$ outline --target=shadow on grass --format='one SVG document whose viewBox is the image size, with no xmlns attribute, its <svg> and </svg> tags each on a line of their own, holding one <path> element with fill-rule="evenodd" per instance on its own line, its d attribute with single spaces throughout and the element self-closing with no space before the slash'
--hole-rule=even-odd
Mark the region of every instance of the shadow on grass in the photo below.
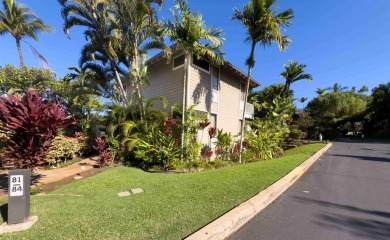
<svg viewBox="0 0 390 240">
<path fill-rule="evenodd" d="M 9 219 L 7 219 L 8 217 L 8 203 L 6 203 L 0 206 L 0 213 L 4 223 L 5 222 Z"/>
<path fill-rule="evenodd" d="M 335 209 L 337 209 L 337 213 L 330 213 L 326 212 L 318 215 L 318 219 L 314 220 L 315 223 L 323 227 L 336 229 L 344 232 L 348 232 L 353 235 L 360 238 L 369 239 L 382 240 L 389 239 L 390 233 L 390 212 L 368 210 L 352 206 L 305 198 L 299 197 L 293 197 L 306 204 L 310 203 Z M 360 217 L 356 215 L 360 213 Z"/>
</svg>

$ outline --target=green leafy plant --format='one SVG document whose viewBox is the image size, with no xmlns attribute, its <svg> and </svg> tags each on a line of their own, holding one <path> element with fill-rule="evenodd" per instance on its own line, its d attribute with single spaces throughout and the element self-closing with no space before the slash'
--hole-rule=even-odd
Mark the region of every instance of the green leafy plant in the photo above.
<svg viewBox="0 0 390 240">
<path fill-rule="evenodd" d="M 76 156 L 80 154 L 81 146 L 77 138 L 73 138 L 60 134 L 53 139 L 52 144 L 49 150 L 48 159 L 47 161 L 51 164 L 55 164 L 59 165 L 60 163 L 64 163 L 68 161 L 69 160 L 73 160 Z"/>
<path fill-rule="evenodd" d="M 289 139 L 294 140 L 300 140 L 302 137 L 302 130 L 299 129 L 295 127 L 292 127 L 290 130 L 288 137 L 289 135 Z"/>
<path fill-rule="evenodd" d="M 173 169 L 175 162 L 179 160 L 180 156 L 180 151 L 179 140 L 174 137 L 171 131 L 168 129 L 164 132 L 157 130 L 153 131 L 149 133 L 145 140 L 140 140 L 136 148 L 135 152 L 135 156 L 149 163 L 149 166 L 161 166 L 163 169 L 168 170 Z"/>
<path fill-rule="evenodd" d="M 231 133 L 227 133 L 227 132 L 224 133 L 222 129 L 218 129 L 218 133 L 216 137 L 217 138 L 216 149 L 217 156 L 220 156 L 222 160 L 227 160 L 229 157 L 232 149 L 232 145 L 233 139 Z"/>
<path fill-rule="evenodd" d="M 252 125 L 256 126 L 255 130 L 247 132 L 247 147 L 245 155 L 246 161 L 253 161 L 269 159 L 274 157 L 278 151 L 282 151 L 282 147 L 281 147 L 285 137 L 285 135 L 289 133 L 288 127 L 278 124 L 270 120 L 265 120 L 255 119 Z"/>
<path fill-rule="evenodd" d="M 208 122 L 206 114 L 199 114 L 199 112 L 195 110 L 197 103 L 188 107 L 185 111 L 185 117 L 184 130 L 186 134 L 184 136 L 183 157 L 185 161 L 190 162 L 200 162 L 201 157 L 200 153 L 203 146 L 203 144 L 197 140 L 198 131 L 202 129 L 202 124 L 206 125 Z M 182 105 L 177 104 L 173 106 L 173 110 L 181 115 L 182 111 Z M 181 119 L 178 119 L 178 121 L 181 125 Z"/>
</svg>

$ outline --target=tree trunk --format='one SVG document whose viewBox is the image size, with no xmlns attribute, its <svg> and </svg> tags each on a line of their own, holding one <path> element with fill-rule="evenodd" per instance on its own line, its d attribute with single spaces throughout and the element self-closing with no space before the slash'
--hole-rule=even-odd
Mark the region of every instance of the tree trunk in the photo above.
<svg viewBox="0 0 390 240">
<path fill-rule="evenodd" d="M 22 53 L 22 51 L 20 43 L 20 38 L 16 38 L 16 42 L 19 56 L 20 62 L 20 66 L 23 66 L 24 64 Z"/>
<path fill-rule="evenodd" d="M 111 67 L 114 72 L 116 80 L 117 83 L 119 87 L 119 91 L 123 101 L 123 105 L 126 106 L 127 104 L 127 98 L 126 93 L 123 87 L 123 85 L 118 72 L 116 68 L 114 60 L 110 57 L 109 59 Z"/>
<path fill-rule="evenodd" d="M 145 115 L 145 110 L 143 104 L 141 90 L 141 80 L 142 79 L 137 79 L 134 75 L 133 77 L 134 85 L 136 89 L 138 99 L 138 103 L 140 111 L 140 120 L 143 120 Z M 133 61 L 132 62 L 133 66 L 135 70 L 138 74 L 138 78 L 140 78 L 139 60 L 138 53 L 138 48 L 135 46 L 137 46 L 135 43 L 134 50 L 135 52 Z"/>
<path fill-rule="evenodd" d="M 183 161 L 184 151 L 184 147 L 185 129 L 185 114 L 187 107 L 188 104 L 187 99 L 187 90 L 188 78 L 189 60 L 190 62 L 189 54 L 185 52 L 184 76 L 183 81 L 183 95 L 182 114 L 182 121 L 181 128 L 182 126 L 181 133 L 181 158 Z"/>
<path fill-rule="evenodd" d="M 242 161 L 242 152 L 244 135 L 245 121 L 245 113 L 246 109 L 247 97 L 248 95 L 251 76 L 251 70 L 253 66 L 253 64 L 254 63 L 250 62 L 248 64 L 248 73 L 247 80 L 245 88 L 244 103 L 242 118 L 242 122 L 241 129 L 240 137 L 239 156 L 239 162 L 241 165 Z M 256 44 L 252 43 L 250 56 L 249 59 L 253 60 L 255 45 Z"/>
</svg>

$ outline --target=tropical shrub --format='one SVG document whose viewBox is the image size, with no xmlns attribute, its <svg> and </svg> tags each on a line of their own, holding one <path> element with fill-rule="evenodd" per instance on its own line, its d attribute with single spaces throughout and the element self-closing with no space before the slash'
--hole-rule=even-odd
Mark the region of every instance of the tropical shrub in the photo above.
<svg viewBox="0 0 390 240">
<path fill-rule="evenodd" d="M 167 125 L 165 131 L 158 130 L 154 130 L 150 132 L 147 136 L 145 140 L 140 140 L 136 147 L 135 153 L 135 157 L 144 161 L 148 163 L 148 166 L 161 166 L 163 169 L 168 170 L 173 169 L 176 162 L 179 160 L 181 151 L 179 144 L 179 140 L 172 133 L 171 129 L 172 125 Z M 167 123 L 173 119 L 168 118 L 166 122 Z M 174 121 L 174 126 L 176 123 Z"/>
<path fill-rule="evenodd" d="M 69 160 L 73 160 L 77 155 L 80 155 L 81 146 L 79 143 L 77 138 L 68 137 L 61 134 L 60 134 L 53 139 L 51 147 L 50 147 L 47 161 L 51 164 L 55 164 L 60 165 L 58 164 L 63 163 Z"/>
<path fill-rule="evenodd" d="M 302 130 L 301 130 L 297 128 L 293 127 L 294 128 L 291 128 L 288 137 L 289 135 L 289 139 L 294 140 L 301 140 L 302 136 Z"/>
<path fill-rule="evenodd" d="M 108 152 L 107 147 L 106 141 L 103 138 L 99 137 L 95 139 L 95 140 L 97 144 L 97 147 L 96 147 L 99 153 L 99 157 L 97 161 L 98 166 L 101 167 L 102 167 L 108 164 L 108 162 L 111 162 L 112 160 L 111 154 Z"/>
<path fill-rule="evenodd" d="M 41 92 L 32 90 L 24 90 L 22 96 L 18 95 L 9 95 L 0 99 L 0 120 L 4 125 L 4 130 L 9 132 L 10 142 L 5 148 L 5 153 L 6 159 L 11 160 L 18 168 L 32 168 L 46 163 L 46 156 L 52 140 L 57 134 L 57 129 L 75 123 L 71 121 L 72 116 L 62 109 L 60 104 L 55 101 L 48 101 L 43 98 Z"/>
<path fill-rule="evenodd" d="M 223 162 L 223 160 L 228 160 L 229 157 L 232 149 L 232 145 L 233 139 L 231 135 L 231 133 L 224 133 L 222 129 L 218 129 L 218 133 L 216 137 L 217 138 L 216 149 L 215 151 L 218 158 L 219 156 Z"/>
<path fill-rule="evenodd" d="M 269 120 L 265 120 L 255 119 L 253 125 L 255 130 L 250 131 L 246 133 L 247 144 L 246 148 L 246 152 L 243 157 L 244 161 L 253 161 L 269 159 L 274 157 L 278 152 L 282 151 L 282 147 L 281 147 L 286 135 L 290 132 L 287 126 L 281 125 Z"/>
<path fill-rule="evenodd" d="M 185 132 L 184 141 L 183 157 L 185 161 L 190 162 L 200 162 L 201 154 L 200 156 L 201 150 L 204 147 L 202 143 L 198 141 L 197 136 L 199 130 L 203 130 L 205 125 L 209 126 L 208 120 L 206 114 L 199 114 L 199 112 L 195 110 L 196 104 L 190 106 L 185 110 L 185 114 L 184 131 Z M 180 104 L 173 105 L 173 110 L 181 115 L 182 111 L 182 108 Z M 209 130 L 209 137 L 213 137 L 216 133 L 215 129 L 213 130 Z M 181 124 L 181 119 L 177 119 L 177 123 Z"/>
</svg>

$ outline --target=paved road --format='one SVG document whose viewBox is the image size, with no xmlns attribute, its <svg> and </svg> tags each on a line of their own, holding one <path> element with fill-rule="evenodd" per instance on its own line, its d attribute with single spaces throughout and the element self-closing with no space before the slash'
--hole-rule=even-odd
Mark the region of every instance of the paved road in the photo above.
<svg viewBox="0 0 390 240">
<path fill-rule="evenodd" d="M 390 240 L 390 144 L 370 143 L 334 142 L 332 147 L 310 168 L 308 172 L 270 206 L 259 214 L 229 239 L 234 240 L 239 239 L 244 240 L 256 239 L 277 240 L 345 240 L 354 239 Z"/>
</svg>

